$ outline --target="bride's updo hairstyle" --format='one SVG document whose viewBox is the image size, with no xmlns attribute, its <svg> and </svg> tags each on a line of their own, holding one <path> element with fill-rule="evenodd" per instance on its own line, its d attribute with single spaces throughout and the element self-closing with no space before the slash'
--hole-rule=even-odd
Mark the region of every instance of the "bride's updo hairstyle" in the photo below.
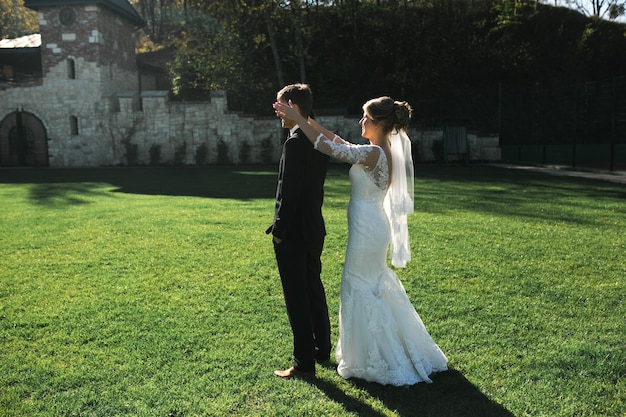
<svg viewBox="0 0 626 417">
<path fill-rule="evenodd" d="M 395 101 L 391 98 L 387 96 L 372 99 L 366 102 L 363 107 L 364 112 L 372 119 L 374 123 L 382 125 L 384 133 L 387 134 L 394 130 L 407 130 L 412 116 L 412 107 L 405 101 Z"/>
</svg>

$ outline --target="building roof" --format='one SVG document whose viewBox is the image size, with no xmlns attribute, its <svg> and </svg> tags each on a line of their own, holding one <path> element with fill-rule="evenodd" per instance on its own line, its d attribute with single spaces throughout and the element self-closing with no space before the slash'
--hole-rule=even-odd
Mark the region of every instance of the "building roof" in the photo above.
<svg viewBox="0 0 626 417">
<path fill-rule="evenodd" d="M 34 10 L 39 10 L 40 8 L 64 6 L 70 6 L 88 4 L 97 4 L 107 8 L 130 21 L 137 26 L 141 27 L 145 26 L 145 22 L 133 7 L 127 0 L 24 0 L 24 4 L 25 6 Z"/>
<path fill-rule="evenodd" d="M 23 36 L 18 38 L 10 39 L 4 39 L 0 40 L 0 49 L 7 49 L 30 48 L 37 48 L 41 46 L 41 34 L 30 34 L 32 35 Z"/>
</svg>

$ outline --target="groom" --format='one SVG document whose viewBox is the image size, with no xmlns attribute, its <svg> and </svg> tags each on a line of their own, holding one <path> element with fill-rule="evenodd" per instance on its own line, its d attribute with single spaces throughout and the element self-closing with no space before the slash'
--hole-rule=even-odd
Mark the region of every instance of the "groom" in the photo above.
<svg viewBox="0 0 626 417">
<path fill-rule="evenodd" d="M 329 157 L 315 150 L 304 134 L 292 120 L 281 118 L 281 126 L 289 130 L 289 135 L 284 144 L 280 162 L 273 224 L 268 229 L 266 233 L 272 234 L 274 250 L 282 285 L 286 308 L 293 335 L 293 366 L 286 370 L 278 370 L 273 373 L 281 378 L 306 377 L 315 377 L 315 361 L 327 361 L 330 356 L 330 325 L 325 293 L 321 278 L 321 256 L 326 232 L 322 215 L 323 189 Z M 291 101 L 306 119 L 312 111 L 312 92 L 307 84 L 291 84 L 277 92 L 277 101 L 285 103 Z"/>
</svg>

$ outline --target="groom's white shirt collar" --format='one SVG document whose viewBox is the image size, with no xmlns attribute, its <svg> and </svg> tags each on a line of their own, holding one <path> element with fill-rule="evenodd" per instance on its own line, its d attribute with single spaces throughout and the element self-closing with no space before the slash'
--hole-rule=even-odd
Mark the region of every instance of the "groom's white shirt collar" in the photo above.
<svg viewBox="0 0 626 417">
<path fill-rule="evenodd" d="M 290 131 L 290 136 L 292 136 L 299 127 L 297 124 L 291 128 Z"/>
</svg>

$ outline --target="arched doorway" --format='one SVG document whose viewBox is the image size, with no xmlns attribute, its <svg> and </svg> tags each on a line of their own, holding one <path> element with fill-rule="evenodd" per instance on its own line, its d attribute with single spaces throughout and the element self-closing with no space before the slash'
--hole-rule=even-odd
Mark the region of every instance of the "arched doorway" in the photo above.
<svg viewBox="0 0 626 417">
<path fill-rule="evenodd" d="M 42 122 L 34 115 L 30 113 L 17 110 L 5 117 L 0 124 L 0 166 L 48 166 L 48 156 L 47 137 L 46 130 Z"/>
</svg>

